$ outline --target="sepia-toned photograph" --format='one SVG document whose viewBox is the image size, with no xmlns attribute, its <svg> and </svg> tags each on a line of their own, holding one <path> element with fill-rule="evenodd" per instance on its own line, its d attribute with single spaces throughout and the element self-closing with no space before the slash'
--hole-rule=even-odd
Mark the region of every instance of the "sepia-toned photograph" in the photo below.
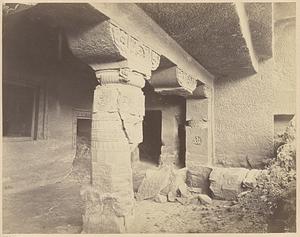
<svg viewBox="0 0 300 237">
<path fill-rule="evenodd" d="M 9 237 L 13 234 L 109 234 L 272 233 L 296 233 L 296 120 L 297 99 L 296 2 L 244 2 L 238 1 L 216 2 L 93 2 L 6 2 L 2 3 L 2 177 L 2 235 Z"/>
</svg>

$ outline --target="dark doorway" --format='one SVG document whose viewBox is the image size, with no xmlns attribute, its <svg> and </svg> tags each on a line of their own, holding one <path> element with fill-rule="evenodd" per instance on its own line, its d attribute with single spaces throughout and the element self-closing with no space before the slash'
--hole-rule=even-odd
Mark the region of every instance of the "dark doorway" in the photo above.
<svg viewBox="0 0 300 237">
<path fill-rule="evenodd" d="M 91 141 L 91 126 L 92 120 L 90 119 L 77 119 L 77 140 L 86 143 L 88 145 L 90 145 Z"/>
<path fill-rule="evenodd" d="M 143 123 L 143 142 L 139 145 L 140 151 L 140 159 L 143 161 L 154 163 L 158 165 L 159 163 L 159 159 L 161 152 L 162 141 L 161 141 L 162 119 L 162 112 L 159 110 L 149 110 L 145 112 L 145 115 Z"/>
</svg>

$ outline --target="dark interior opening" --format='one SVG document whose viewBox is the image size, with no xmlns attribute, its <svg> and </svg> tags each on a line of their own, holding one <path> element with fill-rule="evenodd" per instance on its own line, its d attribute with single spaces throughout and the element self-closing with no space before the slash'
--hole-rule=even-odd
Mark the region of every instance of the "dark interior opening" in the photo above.
<svg viewBox="0 0 300 237">
<path fill-rule="evenodd" d="M 185 124 L 179 124 L 178 127 L 179 146 L 179 164 L 180 168 L 186 167 L 185 166 L 185 162 L 186 146 L 186 139 Z"/>
<path fill-rule="evenodd" d="M 85 143 L 85 144 L 90 145 L 91 141 L 91 128 L 92 120 L 90 119 L 77 119 L 77 141 Z"/>
<path fill-rule="evenodd" d="M 35 92 L 34 88 L 23 86 L 3 83 L 3 137 L 33 137 L 34 115 L 34 104 Z"/>
<path fill-rule="evenodd" d="M 158 165 L 161 152 L 162 141 L 161 141 L 162 119 L 162 112 L 159 110 L 146 110 L 144 119 L 143 124 L 143 142 L 139 145 L 140 155 L 140 160 L 142 161 L 146 161 Z"/>
</svg>

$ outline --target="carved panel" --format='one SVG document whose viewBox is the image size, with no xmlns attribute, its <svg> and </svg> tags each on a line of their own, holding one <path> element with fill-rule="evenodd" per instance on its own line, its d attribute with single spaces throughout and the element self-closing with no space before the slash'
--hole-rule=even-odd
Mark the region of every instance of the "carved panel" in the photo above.
<svg viewBox="0 0 300 237">
<path fill-rule="evenodd" d="M 114 42 L 121 55 L 126 59 L 132 62 L 135 62 L 137 68 L 142 69 L 141 73 L 143 73 L 149 78 L 152 70 L 156 70 L 159 65 L 160 59 L 160 55 L 144 44 L 117 26 L 111 23 L 111 31 Z"/>
<path fill-rule="evenodd" d="M 179 68 L 176 69 L 177 79 L 178 83 L 183 87 L 192 93 L 196 88 L 197 84 L 197 82 L 195 78 L 194 78 L 190 75 Z"/>
<path fill-rule="evenodd" d="M 197 145 L 201 145 L 202 144 L 202 140 L 200 136 L 194 136 L 193 140 L 193 144 Z"/>
</svg>

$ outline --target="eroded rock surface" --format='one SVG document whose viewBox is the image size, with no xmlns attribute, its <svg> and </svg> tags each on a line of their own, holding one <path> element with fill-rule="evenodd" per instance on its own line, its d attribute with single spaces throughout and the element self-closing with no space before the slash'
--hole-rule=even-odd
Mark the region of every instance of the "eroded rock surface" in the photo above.
<svg viewBox="0 0 300 237">
<path fill-rule="evenodd" d="M 209 177 L 210 183 L 210 188 L 215 198 L 227 200 L 232 200 L 236 198 L 239 193 L 243 191 L 242 184 L 242 183 L 246 177 L 248 170 L 244 168 L 214 168 L 211 173 Z"/>
<path fill-rule="evenodd" d="M 164 167 L 159 170 L 154 170 L 148 169 L 144 178 L 140 186 L 136 195 L 137 200 L 142 200 L 146 199 L 153 198 L 160 193 L 160 191 L 166 187 L 169 183 L 169 181 L 171 173 L 171 168 L 167 166 L 165 167 Z"/>
</svg>

